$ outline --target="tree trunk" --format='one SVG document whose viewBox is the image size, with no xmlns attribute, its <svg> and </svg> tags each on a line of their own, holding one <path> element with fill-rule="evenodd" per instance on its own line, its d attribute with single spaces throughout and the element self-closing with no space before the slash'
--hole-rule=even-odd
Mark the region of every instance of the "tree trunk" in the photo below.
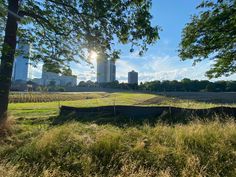
<svg viewBox="0 0 236 177">
<path fill-rule="evenodd" d="M 17 18 L 14 14 L 18 14 L 19 5 L 18 0 L 8 0 L 8 13 L 6 26 L 5 31 L 4 44 L 3 42 L 2 53 L 0 71 L 0 124 L 2 124 L 6 121 L 9 98 L 9 93 L 11 85 L 11 80 L 13 68 L 15 51 L 16 49 L 16 43 L 17 23 Z"/>
</svg>

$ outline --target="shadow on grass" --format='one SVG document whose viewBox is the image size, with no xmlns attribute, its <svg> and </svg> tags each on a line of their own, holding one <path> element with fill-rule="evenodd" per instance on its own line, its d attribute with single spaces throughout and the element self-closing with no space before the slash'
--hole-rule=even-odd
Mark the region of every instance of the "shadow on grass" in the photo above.
<svg viewBox="0 0 236 177">
<path fill-rule="evenodd" d="M 59 116 L 51 116 L 47 118 L 36 118 L 38 117 L 32 118 L 26 118 L 20 117 L 22 118 L 17 118 L 16 121 L 17 124 L 32 125 L 47 125 L 52 124 L 52 122 Z"/>
<path fill-rule="evenodd" d="M 236 103 L 236 92 L 156 92 L 156 94 L 160 95 L 177 99 L 179 99 L 193 101 L 208 103 L 219 104 L 232 104 Z M 161 101 L 159 97 L 155 97 L 148 100 L 146 100 L 142 103 L 139 103 L 144 105 L 147 104 L 156 104 L 160 102 Z"/>
<path fill-rule="evenodd" d="M 62 124 L 69 121 L 78 121 L 86 123 L 107 124 L 111 124 L 119 126 L 130 125 L 140 125 L 145 123 L 150 125 L 154 125 L 159 122 L 170 124 L 186 124 L 192 121 L 199 120 L 206 121 L 210 121 L 216 119 L 220 121 L 226 121 L 230 119 L 236 120 L 236 108 L 224 107 L 220 107 L 205 109 L 189 109 L 173 107 L 158 107 L 124 106 L 105 106 L 90 108 L 79 108 L 63 106 L 60 109 L 60 115 L 53 120 L 52 123 L 53 125 Z"/>
</svg>

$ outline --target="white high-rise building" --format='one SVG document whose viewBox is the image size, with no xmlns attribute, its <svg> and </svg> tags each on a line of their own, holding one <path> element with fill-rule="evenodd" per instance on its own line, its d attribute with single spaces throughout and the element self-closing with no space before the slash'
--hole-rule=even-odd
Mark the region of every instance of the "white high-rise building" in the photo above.
<svg viewBox="0 0 236 177">
<path fill-rule="evenodd" d="M 132 71 L 128 73 L 128 84 L 138 84 L 138 72 L 135 72 L 133 69 Z"/>
<path fill-rule="evenodd" d="M 27 43 L 19 43 L 18 45 L 18 49 L 20 53 L 17 57 L 14 62 L 13 72 L 12 79 L 14 81 L 20 81 L 27 82 L 30 78 L 31 77 L 30 74 L 31 67 L 30 64 L 30 55 L 31 45 Z"/>
<path fill-rule="evenodd" d="M 116 78 L 116 70 L 115 61 L 109 60 L 107 60 L 105 56 L 100 56 L 97 60 L 97 82 L 99 83 L 103 83 L 114 82 Z"/>
</svg>

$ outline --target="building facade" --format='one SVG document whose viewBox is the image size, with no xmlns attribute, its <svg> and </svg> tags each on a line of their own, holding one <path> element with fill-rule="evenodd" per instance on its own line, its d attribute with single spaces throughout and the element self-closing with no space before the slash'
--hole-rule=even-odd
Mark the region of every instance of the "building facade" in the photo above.
<svg viewBox="0 0 236 177">
<path fill-rule="evenodd" d="M 138 72 L 135 72 L 134 70 L 128 73 L 128 84 L 138 84 Z"/>
<path fill-rule="evenodd" d="M 30 74 L 31 72 L 30 59 L 30 55 L 31 45 L 26 43 L 19 43 L 17 48 L 18 48 L 20 54 L 17 56 L 14 62 L 13 70 L 12 81 L 18 81 L 27 82 L 31 78 Z"/>
<path fill-rule="evenodd" d="M 115 61 L 111 60 L 108 60 L 107 65 L 107 82 L 114 82 L 116 79 L 116 68 Z"/>
<path fill-rule="evenodd" d="M 47 72 L 43 71 L 42 75 L 41 84 L 44 86 L 52 85 L 59 86 L 76 86 L 77 84 L 77 77 L 75 76 L 66 76 L 51 72 Z"/>
<path fill-rule="evenodd" d="M 105 59 L 101 57 L 100 56 L 97 60 L 97 82 L 99 83 L 103 83 L 107 82 L 107 71 L 108 73 L 107 69 L 108 61 Z"/>
<path fill-rule="evenodd" d="M 107 60 L 105 56 L 100 56 L 97 60 L 97 82 L 99 83 L 103 83 L 114 82 L 116 79 L 116 68 L 115 61 L 111 60 Z"/>
</svg>

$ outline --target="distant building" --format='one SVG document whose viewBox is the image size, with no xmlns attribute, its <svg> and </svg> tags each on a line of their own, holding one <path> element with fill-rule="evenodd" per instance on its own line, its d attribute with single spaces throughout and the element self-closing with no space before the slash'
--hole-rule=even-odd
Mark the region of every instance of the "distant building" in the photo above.
<svg viewBox="0 0 236 177">
<path fill-rule="evenodd" d="M 108 63 L 107 59 L 100 57 L 97 59 L 97 82 L 99 83 L 103 83 L 107 82 L 107 67 Z"/>
<path fill-rule="evenodd" d="M 42 73 L 42 78 L 40 79 L 36 79 L 34 80 L 37 84 L 45 86 L 51 85 L 60 86 L 76 86 L 77 84 L 77 77 L 72 75 L 71 76 L 67 76 L 57 73 L 57 69 L 48 67 L 48 65 L 44 63 Z"/>
<path fill-rule="evenodd" d="M 107 82 L 114 82 L 116 79 L 116 68 L 115 61 L 111 60 L 108 60 L 107 65 Z"/>
<path fill-rule="evenodd" d="M 138 84 L 138 72 L 135 72 L 134 70 L 128 73 L 128 84 Z"/>
<path fill-rule="evenodd" d="M 43 85 L 42 80 L 42 78 L 35 78 L 31 80 L 33 82 L 38 85 Z"/>
<path fill-rule="evenodd" d="M 100 83 L 114 82 L 116 79 L 116 68 L 115 61 L 109 60 L 107 60 L 105 56 L 100 56 L 97 60 L 97 82 Z"/>
<path fill-rule="evenodd" d="M 30 79 L 30 68 L 31 70 L 30 61 L 30 55 L 31 45 L 26 43 L 19 43 L 17 48 L 19 49 L 19 53 L 20 53 L 17 57 L 14 62 L 13 71 L 12 80 L 13 82 L 17 81 L 21 81 L 26 82 Z"/>
<path fill-rule="evenodd" d="M 47 86 L 53 84 L 53 85 L 58 86 L 76 86 L 77 84 L 77 77 L 75 76 L 66 76 L 51 72 L 44 72 L 43 70 L 42 77 L 41 81 L 39 81 L 37 82 L 42 84 L 40 85 Z"/>
<path fill-rule="evenodd" d="M 60 85 L 63 86 L 76 86 L 77 84 L 77 77 L 75 76 L 67 76 L 61 75 L 60 78 Z"/>
<path fill-rule="evenodd" d="M 59 77 L 60 78 L 59 74 L 51 72 L 47 72 L 43 71 L 42 74 L 42 80 L 41 82 L 43 86 L 47 86 L 51 84 L 52 83 L 54 83 L 54 85 L 60 85 L 60 81 Z"/>
</svg>

